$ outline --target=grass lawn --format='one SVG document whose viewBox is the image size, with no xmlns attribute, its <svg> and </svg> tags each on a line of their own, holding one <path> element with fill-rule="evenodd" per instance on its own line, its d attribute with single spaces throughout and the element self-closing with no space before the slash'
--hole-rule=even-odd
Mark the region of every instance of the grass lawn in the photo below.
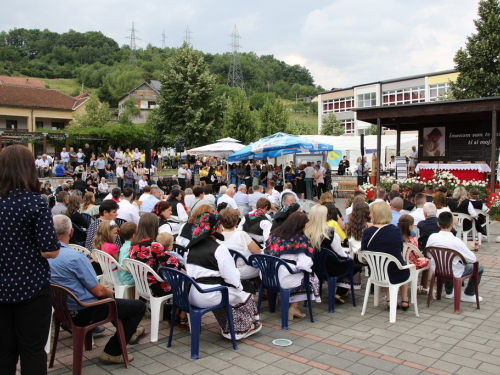
<svg viewBox="0 0 500 375">
<path fill-rule="evenodd" d="M 290 115 L 290 119 L 291 121 L 298 120 L 303 122 L 306 123 L 308 130 L 307 134 L 318 134 L 318 118 L 317 114 L 309 113 L 310 114 L 302 113 L 297 113 L 291 112 Z"/>
<path fill-rule="evenodd" d="M 71 95 L 77 89 L 79 93 L 81 89 L 81 85 L 77 83 L 75 79 L 53 79 L 39 78 L 48 88 L 57 90 L 66 94 Z M 94 92 L 96 89 L 91 89 L 84 86 L 84 92 Z"/>
</svg>

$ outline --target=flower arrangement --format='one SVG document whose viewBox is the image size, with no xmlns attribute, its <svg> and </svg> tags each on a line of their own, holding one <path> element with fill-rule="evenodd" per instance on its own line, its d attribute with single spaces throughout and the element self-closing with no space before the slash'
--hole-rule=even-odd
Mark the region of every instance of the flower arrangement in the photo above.
<svg viewBox="0 0 500 375">
<path fill-rule="evenodd" d="M 358 189 L 361 189 L 365 191 L 366 195 L 366 199 L 367 201 L 372 200 L 375 194 L 376 187 L 373 185 L 369 183 L 365 183 L 363 184 L 358 186 Z"/>
<path fill-rule="evenodd" d="M 491 193 L 488 200 L 487 205 L 490 209 L 489 213 L 490 217 L 490 219 L 495 220 L 500 220 L 500 194 L 496 193 Z"/>
<path fill-rule="evenodd" d="M 473 188 L 478 189 L 480 197 L 480 199 L 486 202 L 488 199 L 488 180 L 484 181 L 461 181 L 454 175 L 447 171 L 439 171 L 434 174 L 432 179 L 427 180 L 423 177 L 422 181 L 415 177 L 397 180 L 395 177 L 385 176 L 381 177 L 378 186 L 386 189 L 386 191 L 390 191 L 393 184 L 398 183 L 400 186 L 400 190 L 406 192 L 411 191 L 415 183 L 419 183 L 425 185 L 432 185 L 436 190 L 438 186 L 445 185 L 448 190 L 448 197 L 452 194 L 454 189 L 459 186 L 463 186 L 468 191 Z"/>
</svg>

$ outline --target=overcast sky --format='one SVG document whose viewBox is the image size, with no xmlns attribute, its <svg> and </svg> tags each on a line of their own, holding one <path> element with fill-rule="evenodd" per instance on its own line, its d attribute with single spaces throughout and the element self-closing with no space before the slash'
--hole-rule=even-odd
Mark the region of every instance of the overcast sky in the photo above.
<svg viewBox="0 0 500 375">
<path fill-rule="evenodd" d="M 240 34 L 241 51 L 261 54 L 272 54 L 290 64 L 301 64 L 310 70 L 316 82 L 326 89 L 345 87 L 381 80 L 450 69 L 454 67 L 453 58 L 457 50 L 465 45 L 466 37 L 475 31 L 473 21 L 477 16 L 477 0 L 344 0 L 325 1 L 271 0 L 190 0 L 179 1 L 163 0 L 150 1 L 108 0 L 63 1 L 59 0 L 17 0 L 3 2 L 0 29 L 29 28 L 47 29 L 61 33 L 71 29 L 82 32 L 99 31 L 116 40 L 120 45 L 129 43 L 130 29 L 133 21 L 137 30 L 137 46 L 144 49 L 148 43 L 161 47 L 161 33 L 165 30 L 167 46 L 178 47 L 184 40 L 186 28 L 189 24 L 193 47 L 205 52 L 220 53 L 230 50 L 230 35 L 235 24 Z"/>
</svg>

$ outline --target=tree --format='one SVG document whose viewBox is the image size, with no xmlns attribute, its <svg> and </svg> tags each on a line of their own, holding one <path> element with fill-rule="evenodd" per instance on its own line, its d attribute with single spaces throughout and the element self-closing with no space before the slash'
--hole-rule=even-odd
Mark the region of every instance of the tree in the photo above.
<svg viewBox="0 0 500 375">
<path fill-rule="evenodd" d="M 286 132 L 287 128 L 289 122 L 290 114 L 289 110 L 285 107 L 282 101 L 278 99 L 270 100 L 272 99 L 267 99 L 263 107 L 259 112 L 259 115 L 261 123 L 259 129 L 260 137 L 268 136 L 274 134 L 278 132 Z"/>
<path fill-rule="evenodd" d="M 91 95 L 89 99 L 86 103 L 86 113 L 81 115 L 76 115 L 75 120 L 71 123 L 71 127 L 80 128 L 92 128 L 90 127 L 100 128 L 104 127 L 110 119 L 109 104 L 107 103 L 100 103 L 97 95 Z"/>
<path fill-rule="evenodd" d="M 122 125 L 131 125 L 133 124 L 132 119 L 133 116 L 136 116 L 140 114 L 140 109 L 137 107 L 132 99 L 129 99 L 124 102 L 124 105 L 125 109 L 122 113 L 119 118 L 119 123 Z"/>
<path fill-rule="evenodd" d="M 172 146 L 176 137 L 182 136 L 186 139 L 186 147 L 193 147 L 213 142 L 219 135 L 226 103 L 225 96 L 219 97 L 215 95 L 216 83 L 215 76 L 210 73 L 201 53 L 184 43 L 167 62 L 160 78 L 162 85 L 159 96 L 157 98 L 158 110 L 154 116 L 151 124 L 160 140 Z"/>
<path fill-rule="evenodd" d="M 333 112 L 331 112 L 328 116 L 323 118 L 321 129 L 321 135 L 330 135 L 339 136 L 345 134 L 345 128 L 341 120 L 338 120 Z"/>
<path fill-rule="evenodd" d="M 456 83 L 451 83 L 453 96 L 457 99 L 476 98 L 483 97 L 496 96 L 500 95 L 500 5 L 498 0 L 483 0 L 479 2 L 479 7 L 478 11 L 479 19 L 474 21 L 477 31 L 478 32 L 468 37 L 465 49 L 461 48 L 456 54 L 454 60 L 456 65 L 455 69 L 460 73 Z"/>
<path fill-rule="evenodd" d="M 368 128 L 366 128 L 364 134 L 367 135 L 377 135 L 377 125 L 373 124 Z M 383 132 L 382 133 L 383 135 Z"/>
<path fill-rule="evenodd" d="M 223 137 L 231 137 L 240 140 L 243 144 L 247 144 L 257 139 L 257 127 L 254 118 L 251 113 L 248 100 L 246 98 L 244 92 L 239 90 L 239 92 L 235 98 L 229 100 L 227 109 L 224 118 L 224 125 L 222 133 Z"/>
<path fill-rule="evenodd" d="M 296 119 L 293 122 L 289 123 L 287 127 L 286 132 L 290 134 L 300 135 L 304 135 L 309 134 L 309 132 L 308 125 L 303 121 Z"/>
</svg>

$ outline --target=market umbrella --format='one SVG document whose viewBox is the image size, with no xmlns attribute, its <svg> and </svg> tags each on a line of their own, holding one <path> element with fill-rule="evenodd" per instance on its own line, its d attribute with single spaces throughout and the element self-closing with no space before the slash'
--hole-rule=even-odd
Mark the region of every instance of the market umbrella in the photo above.
<svg viewBox="0 0 500 375">
<path fill-rule="evenodd" d="M 270 136 L 262 138 L 259 140 L 246 146 L 227 157 L 229 162 L 253 159 L 258 159 L 273 158 L 285 155 L 299 153 L 308 153 L 322 151 L 329 151 L 333 150 L 333 145 L 316 141 L 311 139 L 306 139 L 300 136 L 283 133 L 277 133 Z"/>
<path fill-rule="evenodd" d="M 245 146 L 240 143 L 234 142 L 229 142 L 220 140 L 215 143 L 187 150 L 188 155 L 193 155 L 200 154 L 218 157 L 226 157 L 243 148 Z"/>
<path fill-rule="evenodd" d="M 215 142 L 231 142 L 240 143 L 242 142 L 238 140 L 230 137 L 225 137 L 227 138 L 220 139 Z"/>
</svg>

